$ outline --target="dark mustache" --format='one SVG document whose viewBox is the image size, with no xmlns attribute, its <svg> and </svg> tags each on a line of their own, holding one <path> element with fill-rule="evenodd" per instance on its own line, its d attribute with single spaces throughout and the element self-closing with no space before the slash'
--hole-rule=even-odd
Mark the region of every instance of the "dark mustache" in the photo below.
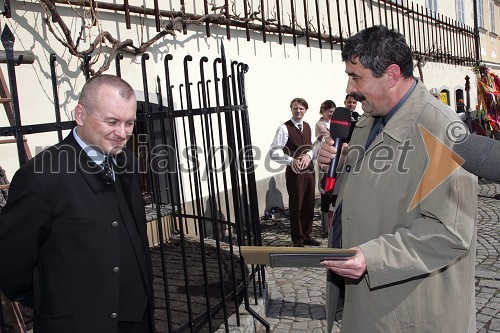
<svg viewBox="0 0 500 333">
<path fill-rule="evenodd" d="M 366 97 L 358 93 L 352 93 L 350 94 L 356 101 L 360 102 L 364 101 L 366 98 Z"/>
</svg>

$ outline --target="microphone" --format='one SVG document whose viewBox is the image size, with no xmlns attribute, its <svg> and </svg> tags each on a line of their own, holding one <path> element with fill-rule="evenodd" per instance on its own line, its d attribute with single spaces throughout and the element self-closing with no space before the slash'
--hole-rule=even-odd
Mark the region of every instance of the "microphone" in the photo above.
<svg viewBox="0 0 500 333">
<path fill-rule="evenodd" d="M 490 138 L 473 134 L 469 134 L 463 142 L 455 143 L 452 150 L 466 161 L 461 166 L 469 172 L 479 177 L 498 182 L 500 181 L 500 167 L 497 165 L 500 160 L 500 142 Z"/>
<path fill-rule="evenodd" d="M 336 154 L 330 163 L 328 171 L 326 175 L 324 186 L 325 195 L 332 191 L 335 185 L 336 179 L 336 171 L 341 154 L 341 150 L 344 139 L 348 138 L 350 130 L 351 124 L 351 114 L 350 110 L 344 107 L 337 107 L 334 112 L 331 119 L 330 124 L 330 135 L 335 141 Z"/>
</svg>

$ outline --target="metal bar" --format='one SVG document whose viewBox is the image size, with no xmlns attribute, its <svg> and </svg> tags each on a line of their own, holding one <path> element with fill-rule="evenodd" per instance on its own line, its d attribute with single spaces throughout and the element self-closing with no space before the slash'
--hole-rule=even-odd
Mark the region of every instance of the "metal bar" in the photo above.
<svg viewBox="0 0 500 333">
<path fill-rule="evenodd" d="M 55 11 L 56 8 L 55 1 L 55 0 L 49 0 L 49 1 L 52 5 Z M 53 16 L 52 18 L 52 22 L 56 22 L 56 20 L 57 22 L 56 17 Z"/>
<path fill-rule="evenodd" d="M 230 177 L 232 188 L 232 195 L 233 207 L 241 207 L 240 196 L 240 184 L 237 176 L 238 174 L 235 158 L 230 158 L 229 164 L 230 168 Z M 230 92 L 228 84 L 228 73 L 223 43 L 221 49 L 222 77 L 223 106 L 227 106 L 230 105 Z M 232 113 L 230 112 L 225 112 L 225 125 L 228 147 L 231 151 L 236 152 L 233 122 Z M 242 244 L 241 225 L 242 218 L 240 209 L 235 209 L 234 213 L 235 215 L 235 221 L 238 221 L 235 226 L 236 227 L 238 244 Z M 244 290 L 248 290 L 247 287 L 246 280 L 243 278 Z"/>
<path fill-rule="evenodd" d="M 345 0 L 346 17 L 347 19 L 348 35 L 349 36 L 351 36 L 351 32 L 350 21 L 349 9 L 348 0 Z M 339 22 L 340 20 L 340 16 L 339 17 Z M 339 14 L 340 15 L 340 11 Z"/>
<path fill-rule="evenodd" d="M 413 43 L 412 47 L 415 52 L 417 48 L 417 38 L 416 33 L 417 33 L 416 29 L 414 5 L 413 1 L 411 7 L 412 18 L 413 34 Z"/>
<path fill-rule="evenodd" d="M 89 65 L 91 57 L 90 54 L 84 53 L 83 56 L 83 68 L 86 81 L 90 79 L 90 65 Z"/>
<path fill-rule="evenodd" d="M 447 17 L 446 16 L 447 37 L 448 51 L 449 57 L 448 55 L 449 61 L 449 63 L 453 63 L 453 59 L 454 47 L 452 39 L 452 35 L 451 18 Z"/>
<path fill-rule="evenodd" d="M 373 4 L 373 0 L 370 0 L 370 9 L 372 22 L 372 26 L 375 25 L 374 16 Z"/>
<path fill-rule="evenodd" d="M 471 41 L 469 41 L 469 55 L 472 59 L 474 54 L 473 52 L 475 49 L 476 44 L 475 37 L 476 35 L 474 30 L 471 30 L 469 27 L 469 32 L 474 36 L 474 40 L 473 41 L 474 45 L 473 46 Z M 474 65 L 477 61 L 477 58 L 473 59 L 476 60 L 473 62 L 471 61 L 470 65 Z"/>
<path fill-rule="evenodd" d="M 387 11 L 388 13 L 387 8 L 387 4 L 384 0 L 384 12 L 385 22 L 385 26 L 388 26 L 388 16 Z"/>
<path fill-rule="evenodd" d="M 458 57 L 460 61 L 460 65 L 463 65 L 464 63 L 464 49 L 465 47 L 464 42 L 464 38 L 463 25 L 461 22 L 457 22 L 459 26 L 459 28 L 457 32 L 458 37 L 457 35 L 458 42 L 457 40 L 458 45 L 457 52 L 458 52 L 457 57 Z"/>
<path fill-rule="evenodd" d="M 339 0 L 336 0 L 337 10 L 337 16 L 339 31 L 340 45 L 341 51 L 343 47 L 343 36 L 342 27 L 340 11 L 340 5 Z"/>
<path fill-rule="evenodd" d="M 305 30 L 306 44 L 308 48 L 310 46 L 309 33 L 309 28 L 308 11 L 308 7 L 307 0 L 303 0 L 304 18 Z"/>
<path fill-rule="evenodd" d="M 400 24 L 399 13 L 400 11 L 403 12 L 403 9 L 398 6 L 396 6 L 396 11 L 397 9 L 396 16 L 397 30 L 400 31 Z M 404 31 L 403 34 L 404 36 Z"/>
<path fill-rule="evenodd" d="M 35 60 L 35 56 L 33 52 L 31 51 L 13 51 L 13 56 L 15 65 L 26 64 L 33 64 Z M 7 63 L 7 59 L 6 56 L 5 51 L 1 50 L 0 51 L 0 63 Z"/>
<path fill-rule="evenodd" d="M 167 324 L 170 330 L 172 325 L 170 306 L 170 292 L 168 284 L 169 280 L 165 254 L 165 243 L 162 219 L 161 210 L 161 200 L 157 200 L 155 205 L 157 218 L 156 218 L 159 240 L 161 263 L 162 271 L 165 302 L 165 306 L 167 318 Z M 157 98 L 160 112 L 162 111 L 163 107 L 161 85 L 161 81 L 158 75 L 157 77 Z M 165 129 L 165 124 L 163 120 L 160 121 L 161 137 L 165 139 L 168 135 Z M 166 172 L 165 177 L 168 177 L 169 189 L 172 189 L 171 177 L 171 172 Z M 149 117 L 149 122 L 151 131 L 154 135 L 153 121 Z M 154 151 L 150 151 L 151 160 L 155 157 Z M 154 173 L 152 178 L 158 179 L 159 175 L 160 174 Z M 157 186 L 158 196 L 159 199 L 161 195 L 159 186 Z"/>
<path fill-rule="evenodd" d="M 173 85 L 171 85 L 170 74 L 168 62 L 174 58 L 171 54 L 167 54 L 164 60 L 167 94 L 167 98 L 169 106 L 168 111 L 168 116 L 170 117 L 172 132 L 171 137 L 176 146 L 175 155 L 176 160 L 172 161 L 172 166 L 177 172 L 175 178 L 171 175 L 172 185 L 174 180 L 177 180 L 176 185 L 179 190 L 177 191 L 173 191 L 173 186 L 171 186 L 171 197 L 175 200 L 172 205 L 172 207 L 176 207 L 179 236 L 181 241 L 181 253 L 183 257 L 183 269 L 185 273 L 185 281 L 187 281 L 187 287 L 189 286 L 189 282 L 187 279 L 187 260 L 185 246 L 185 234 L 184 229 L 188 230 L 187 221 L 185 221 L 185 227 L 183 224 L 183 219 L 182 212 L 185 211 L 185 200 L 183 200 L 181 205 L 181 198 L 184 198 L 184 183 L 176 162 L 180 160 L 180 149 L 177 149 L 179 140 L 177 133 L 178 133 L 177 126 L 172 109 L 173 111 Z M 188 294 L 187 297 L 188 307 L 190 308 L 192 302 Z M 192 313 L 188 311 L 190 321 L 192 321 Z M 183 108 L 182 103 L 182 93 L 181 96 L 181 108 Z M 180 85 L 178 89 L 182 89 L 182 85 Z M 184 136 L 184 137 L 186 141 L 186 136 Z"/>
<path fill-rule="evenodd" d="M 244 12 L 245 22 L 245 29 L 246 37 L 247 41 L 251 41 L 250 40 L 249 23 L 248 18 L 249 20 L 248 4 L 246 0 L 244 0 L 243 3 Z M 204 0 L 206 4 L 208 0 Z M 277 3 L 279 3 L 279 0 L 277 0 Z M 279 13 L 278 11 L 278 15 L 279 17 Z M 281 42 L 280 43 L 281 45 Z"/>
<path fill-rule="evenodd" d="M 432 51 L 433 45 L 431 38 L 431 33 L 432 29 L 429 22 L 428 10 L 429 9 L 425 8 L 425 19 L 426 23 L 427 41 L 427 47 L 429 47 L 425 50 L 426 54 L 430 55 Z"/>
<path fill-rule="evenodd" d="M 2 14 L 7 18 L 11 18 L 11 9 L 10 0 L 3 0 L 4 10 Z"/>
<path fill-rule="evenodd" d="M 450 18 L 450 39 L 453 50 L 452 56 L 452 60 L 454 64 L 458 64 L 458 54 L 457 50 L 458 46 L 457 34 L 457 30 L 455 29 L 457 22 Z"/>
<path fill-rule="evenodd" d="M 225 0 L 225 12 L 226 18 L 229 18 L 230 13 L 229 12 L 229 1 L 227 0 Z M 230 30 L 230 25 L 228 22 L 226 25 L 226 34 L 228 41 L 231 37 Z"/>
<path fill-rule="evenodd" d="M 171 328 L 171 323 L 169 309 L 169 297 L 168 278 L 167 269 L 165 263 L 165 241 L 163 237 L 164 233 L 163 230 L 161 206 L 159 203 L 161 202 L 160 196 L 161 197 L 157 175 L 147 178 L 151 179 L 155 201 L 157 227 L 159 235 L 160 241 L 159 241 L 161 261 L 163 276 L 163 284 L 165 296 L 168 322 Z M 141 63 L 143 78 L 143 87 L 145 103 L 146 128 L 148 139 L 148 146 L 149 152 L 153 152 L 155 138 L 154 137 L 154 124 L 149 118 L 151 107 L 149 101 L 149 91 L 146 73 L 146 62 L 149 58 L 149 54 L 144 53 L 141 58 Z M 150 162 L 151 164 L 155 154 L 149 153 Z M 161 104 L 161 92 L 158 100 Z"/>
<path fill-rule="evenodd" d="M 295 24 L 296 26 L 295 9 L 295 2 L 294 0 L 290 0 L 291 8 L 291 21 L 292 31 L 293 45 L 296 46 L 297 40 L 296 31 Z"/>
<path fill-rule="evenodd" d="M 248 180 L 248 186 L 250 209 L 251 216 L 249 221 L 253 221 L 254 242 L 250 244 L 258 245 L 262 245 L 258 204 L 254 162 L 252 151 L 252 145 L 250 129 L 250 125 L 248 113 L 248 109 L 244 106 L 239 113 L 241 118 L 243 141 L 243 148 L 242 152 L 244 152 L 242 163 L 246 175 Z M 244 75 L 248 70 L 248 65 L 239 63 L 237 69 L 238 93 L 239 91 L 240 105 L 247 106 L 244 83 Z"/>
<path fill-rule="evenodd" d="M 240 167 L 239 172 L 241 188 L 241 199 L 243 203 L 240 207 L 242 208 L 243 218 L 242 222 L 246 224 L 245 229 L 247 233 L 247 239 L 251 239 L 251 229 L 250 225 L 252 216 L 250 216 L 249 207 L 248 195 L 247 182 L 244 171 L 242 173 Z M 233 105 L 240 104 L 237 88 L 237 73 L 235 68 L 239 62 L 233 60 L 231 63 L 231 78 L 233 97 Z M 234 112 L 235 126 L 235 131 L 237 143 L 237 150 L 235 151 L 241 152 L 244 148 L 241 134 L 243 130 L 240 125 L 239 112 Z M 243 164 L 243 154 L 238 154 L 239 165 L 242 166 Z M 244 242 L 239 244 L 245 244 Z"/>
<path fill-rule="evenodd" d="M 418 40 L 418 45 L 419 55 L 422 55 L 422 42 L 421 38 L 422 30 L 420 24 L 421 19 L 420 18 L 419 7 L 417 3 L 416 7 L 417 21 Z"/>
<path fill-rule="evenodd" d="M 461 54 L 462 64 L 466 64 L 467 62 L 466 57 L 467 59 L 467 39 L 466 32 L 462 29 L 464 29 L 464 25 L 465 24 L 461 23 L 461 28 L 462 28 L 460 33 L 461 39 L 460 46 L 461 44 Z"/>
<path fill-rule="evenodd" d="M 317 21 L 318 42 L 318 45 L 320 49 L 322 49 L 321 32 L 320 13 L 319 4 L 319 0 L 315 0 L 315 5 Z"/>
<path fill-rule="evenodd" d="M 180 0 L 180 10 L 181 8 L 182 17 L 185 17 L 186 15 L 186 11 L 185 2 L 184 0 Z M 187 34 L 187 28 L 185 24 L 183 24 L 183 34 Z M 166 16 L 164 15 L 160 13 L 162 16 Z"/>
<path fill-rule="evenodd" d="M 216 106 L 220 107 L 220 103 L 219 88 L 218 84 L 220 80 L 218 76 L 217 64 L 222 64 L 222 59 L 220 58 L 215 59 L 213 64 L 214 72 L 214 81 L 216 96 Z M 223 128 L 227 127 L 223 125 L 222 121 L 221 112 L 217 113 L 217 117 L 219 133 L 219 142 L 221 147 L 229 147 L 229 145 L 224 142 Z M 226 159 L 225 149 L 220 150 L 221 155 L 222 167 L 223 170 L 227 170 L 228 163 L 228 157 L 230 160 L 231 156 L 228 154 Z M 229 205 L 230 199 L 227 191 L 224 191 L 224 197 L 226 205 L 226 211 L 228 216 L 228 220 L 231 220 L 231 210 L 229 209 Z M 236 311 L 236 315 L 237 325 L 240 325 L 240 319 L 238 298 L 235 292 L 234 297 L 234 304 Z M 223 172 L 223 188 L 228 188 L 228 184 L 226 172 Z M 228 233 L 229 239 L 233 240 L 232 228 L 228 228 Z M 236 288 L 236 278 L 234 273 L 232 277 L 233 288 Z M 232 272 L 236 271 L 235 270 L 235 264 L 233 259 L 231 259 Z M 231 244 L 230 249 L 231 258 L 233 258 L 233 248 Z"/>
<path fill-rule="evenodd" d="M 21 135 L 34 134 L 55 131 L 59 128 L 62 130 L 66 130 L 74 128 L 77 124 L 73 121 L 64 121 L 59 124 L 55 123 L 49 123 L 37 124 L 25 125 L 18 127 L 14 126 L 10 127 L 11 126 L 5 127 L 0 127 L 0 137 L 5 136 L 15 136 L 15 133 L 19 133 Z M 21 142 L 23 142 L 25 138 L 20 138 Z"/>
<path fill-rule="evenodd" d="M 391 8 L 390 12 L 391 16 L 391 28 L 395 29 L 393 28 L 395 28 L 394 23 L 394 12 L 395 8 L 393 4 L 392 3 L 390 4 Z M 397 8 L 396 9 L 397 11 Z"/>
<path fill-rule="evenodd" d="M 411 11 L 409 5 L 409 0 L 406 0 L 407 6 L 406 15 L 407 13 L 407 21 L 405 25 L 402 26 L 404 27 L 406 26 L 408 31 L 406 36 L 408 41 L 408 46 L 409 44 L 411 48 Z"/>
<path fill-rule="evenodd" d="M 279 44 L 281 45 L 283 41 L 282 40 L 282 27 L 281 18 L 280 1 L 282 0 L 276 0 L 276 6 L 277 24 L 277 28 Z M 249 42 L 250 38 L 249 33 L 247 28 L 247 39 Z M 243 2 L 246 3 L 246 1 Z"/>
<path fill-rule="evenodd" d="M 58 92 L 57 85 L 57 77 L 55 68 L 56 60 L 56 56 L 53 52 L 50 56 L 51 77 L 53 94 L 54 104 L 54 109 L 56 121 L 57 124 L 60 124 L 61 120 L 59 102 Z M 58 126 L 57 132 L 58 138 L 58 142 L 61 142 L 63 139 L 62 131 L 60 127 Z"/>
<path fill-rule="evenodd" d="M 445 58 L 445 62 L 448 63 L 450 62 L 450 52 L 448 40 L 448 30 L 446 18 L 443 14 L 440 14 L 443 28 L 443 40 L 445 47 L 445 55 L 444 53 Z"/>
<path fill-rule="evenodd" d="M 201 178 L 199 173 L 200 171 L 198 158 L 194 150 L 192 156 L 192 161 L 194 165 L 194 185 L 196 211 L 198 214 L 197 220 L 199 228 L 199 237 L 201 253 L 201 258 L 203 270 L 203 278 L 205 283 L 204 287 L 208 318 L 209 331 L 212 332 L 213 328 L 212 317 L 210 314 L 210 298 L 208 290 L 208 278 L 206 266 L 205 238 L 205 229 L 203 225 L 203 221 L 201 217 L 205 215 L 200 203 L 203 198 L 201 186 Z M 189 77 L 188 63 L 192 60 L 192 56 L 188 55 L 184 57 L 184 72 L 186 91 L 186 99 L 188 111 L 192 110 L 192 98 L 190 89 L 191 83 Z M 195 132 L 194 118 L 191 112 L 189 112 L 188 117 L 190 146 L 192 150 L 198 148 Z"/>
<path fill-rule="evenodd" d="M 363 1 L 362 4 L 363 8 L 363 12 L 364 28 L 366 29 L 368 27 L 366 11 L 366 1 Z"/>
<path fill-rule="evenodd" d="M 379 14 L 379 24 L 383 25 L 381 24 L 383 24 L 382 19 L 382 11 L 381 7 L 380 0 L 378 0 L 377 3 L 378 10 Z"/>
<path fill-rule="evenodd" d="M 459 27 L 460 27 L 457 31 L 457 53 L 457 57 L 459 61 L 459 64 L 463 65 L 463 57 L 464 51 L 463 53 L 464 47 L 464 41 L 463 37 L 464 37 L 462 29 L 462 23 L 460 22 L 458 22 Z"/>
<path fill-rule="evenodd" d="M 478 22 L 478 15 L 477 0 L 472 0 L 473 6 L 473 10 L 474 30 L 474 40 L 476 64 L 479 64 L 481 60 L 480 49 L 479 29 Z"/>
<path fill-rule="evenodd" d="M 467 35 L 467 31 L 462 30 L 462 53 L 463 63 L 465 64 L 469 64 L 468 49 L 468 41 L 469 39 Z M 464 24 L 462 24 L 462 28 L 464 28 Z"/>
<path fill-rule="evenodd" d="M 262 21 L 261 23 L 261 27 L 263 42 L 266 43 L 266 22 L 265 13 L 264 0 L 260 0 L 261 12 L 261 17 Z M 247 0 L 243 0 L 245 1 Z"/>
<path fill-rule="evenodd" d="M 243 21 L 245 20 L 226 20 L 224 16 L 218 16 L 204 17 L 205 15 L 201 13 L 197 14 L 175 11 L 159 10 L 161 17 L 169 17 L 171 18 L 182 17 L 190 21 L 197 21 L 201 20 L 225 26 L 230 40 L 230 28 L 235 27 L 245 29 L 248 24 L 250 30 L 258 31 L 262 31 L 262 23 L 257 24 Z M 110 3 L 95 1 L 99 9 L 104 10 L 118 11 L 123 12 L 123 4 Z M 142 15 L 154 15 L 154 10 L 150 8 L 145 8 L 137 6 L 129 6 L 130 13 L 136 13 Z M 77 0 L 55 0 L 56 3 L 60 3 L 66 5 L 71 5 L 84 7 L 88 7 L 88 5 L 85 1 Z M 280 28 L 283 33 L 283 24 L 279 27 L 272 25 L 266 25 L 266 34 L 273 33 L 278 34 Z M 183 31 L 187 32 L 187 23 L 183 23 Z M 295 37 L 299 36 L 303 34 L 295 29 Z M 292 4 L 294 0 L 290 0 Z M 336 39 L 335 35 L 332 39 Z"/>
<path fill-rule="evenodd" d="M 439 56 L 440 49 L 439 49 L 437 24 L 435 20 L 435 16 L 431 16 L 431 19 L 432 25 L 431 23 L 432 29 L 431 34 L 434 48 L 435 52 L 435 59 L 437 60 Z M 432 11 L 430 11 L 430 14 L 432 15 Z"/>
<path fill-rule="evenodd" d="M 333 45 L 334 45 L 333 41 L 332 30 L 331 16 L 330 7 L 330 0 L 325 0 L 326 4 L 327 14 L 328 27 L 329 31 L 329 36 L 330 48 L 333 49 Z"/>
<path fill-rule="evenodd" d="M 356 32 L 359 32 L 359 20 L 358 16 L 357 1 L 353 1 L 354 7 L 355 20 L 356 26 Z"/>
<path fill-rule="evenodd" d="M 158 0 L 154 0 L 154 14 L 156 27 L 156 31 L 159 32 L 161 29 L 161 23 L 159 9 Z"/>
<path fill-rule="evenodd" d="M 92 0 L 88 0 L 88 1 L 90 4 L 90 10 L 92 25 L 95 26 L 97 25 L 96 8 L 96 1 Z M 53 16 L 53 20 L 55 19 Z M 55 3 L 54 6 L 55 8 Z"/>
<path fill-rule="evenodd" d="M 443 62 L 446 62 L 446 54 L 447 52 L 445 40 L 445 35 L 444 31 L 443 22 L 438 13 L 437 15 L 440 27 L 440 44 L 442 48 L 442 55 L 441 60 L 442 58 Z"/>
<path fill-rule="evenodd" d="M 214 233 L 216 244 L 217 253 L 220 254 L 221 250 L 220 237 L 218 224 L 217 207 L 215 186 L 216 182 L 214 175 L 214 169 L 211 167 L 212 163 L 212 151 L 214 150 L 213 137 L 211 134 L 213 133 L 210 118 L 207 113 L 204 113 L 203 117 L 205 132 L 205 152 L 208 178 L 209 188 L 210 188 L 209 205 L 211 209 L 212 221 L 215 230 Z M 225 301 L 225 290 L 223 278 L 223 265 L 221 255 L 217 255 L 219 274 L 219 282 L 221 286 L 221 303 L 224 316 L 224 323 L 227 331 L 229 326 L 228 319 L 226 302 Z M 208 107 L 207 94 L 205 87 L 205 78 L 204 63 L 208 62 L 208 58 L 203 56 L 200 60 L 200 70 L 202 101 L 202 107 L 204 110 Z"/>
<path fill-rule="evenodd" d="M 7 59 L 7 63 L 8 73 L 10 88 L 10 93 L 12 97 L 12 103 L 14 114 L 15 130 L 16 130 L 14 135 L 16 139 L 17 144 L 18 158 L 20 167 L 26 163 L 26 152 L 24 146 L 22 134 L 20 131 L 21 127 L 21 123 L 19 102 L 18 95 L 17 84 L 14 61 L 13 49 L 15 38 L 12 32 L 7 24 L 5 24 L 3 31 L 1 35 L 1 41 L 6 53 Z"/>
<path fill-rule="evenodd" d="M 115 59 L 115 71 L 117 76 L 120 77 L 121 77 L 121 68 L 120 63 L 121 65 L 121 61 L 123 58 L 123 54 L 121 53 L 117 53 Z"/>
<path fill-rule="evenodd" d="M 130 12 L 129 2 L 128 0 L 124 0 L 124 6 L 123 4 L 124 9 L 126 25 L 126 29 L 131 29 Z"/>
<path fill-rule="evenodd" d="M 182 138 L 184 138 L 184 143 L 185 147 L 188 147 L 186 128 L 185 117 L 182 117 L 182 127 L 184 131 Z M 182 91 L 184 86 L 184 82 L 179 85 L 179 93 L 181 109 L 184 109 L 184 101 L 182 95 Z M 186 202 L 184 194 L 184 191 L 182 191 L 182 211 L 187 211 L 186 208 Z M 192 188 L 192 178 L 191 173 L 188 173 L 189 187 Z M 191 200 L 192 210 L 193 212 L 194 210 L 194 200 Z M 184 220 L 185 224 L 185 229 L 188 230 L 188 227 L 187 220 Z M 198 227 L 196 223 L 195 226 L 195 231 L 197 234 L 198 230 L 197 227 Z M 187 111 L 191 113 L 191 110 Z M 190 315 L 192 315 L 191 312 Z M 187 265 L 186 268 L 187 270 Z"/>
<path fill-rule="evenodd" d="M 206 32 L 207 37 L 210 37 L 211 33 L 210 32 L 210 23 L 208 20 L 205 22 L 205 26 Z M 208 0 L 205 0 L 203 1 L 204 5 L 204 11 L 205 15 L 208 15 L 209 13 L 208 4 Z"/>
<path fill-rule="evenodd" d="M 466 111 L 467 113 L 470 109 L 470 78 L 467 74 L 464 79 L 465 79 L 465 83 L 466 99 Z"/>
</svg>

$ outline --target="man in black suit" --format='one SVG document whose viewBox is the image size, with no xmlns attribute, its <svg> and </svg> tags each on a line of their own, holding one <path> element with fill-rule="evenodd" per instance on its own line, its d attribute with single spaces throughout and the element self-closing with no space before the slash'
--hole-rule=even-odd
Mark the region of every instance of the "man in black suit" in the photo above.
<svg viewBox="0 0 500 333">
<path fill-rule="evenodd" d="M 154 331 L 152 274 L 143 201 L 138 174 L 137 161 L 133 154 L 123 148 L 133 131 L 136 115 L 136 98 L 130 85 L 117 76 L 99 75 L 88 80 L 82 90 L 75 112 L 76 127 L 62 142 L 41 152 L 17 171 L 12 180 L 8 200 L 0 215 L 0 289 L 10 299 L 33 307 L 34 329 L 35 333 L 94 333 L 127 332 L 148 333 Z"/>
</svg>

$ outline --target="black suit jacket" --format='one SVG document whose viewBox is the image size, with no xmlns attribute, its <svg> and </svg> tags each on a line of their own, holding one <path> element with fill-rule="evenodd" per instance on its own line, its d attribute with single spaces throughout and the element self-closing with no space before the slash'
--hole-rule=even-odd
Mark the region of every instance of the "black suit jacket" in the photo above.
<svg viewBox="0 0 500 333">
<path fill-rule="evenodd" d="M 100 174 L 101 168 L 95 165 L 83 151 L 71 133 L 61 143 L 40 153 L 17 171 L 12 180 L 9 192 L 9 199 L 0 216 L 0 288 L 8 298 L 34 306 L 34 327 L 36 333 L 108 333 L 117 331 L 117 320 L 112 314 L 118 312 L 119 292 L 119 275 L 112 269 L 120 264 L 120 247 L 119 242 L 120 214 L 114 191 L 102 181 Z M 147 238 L 144 208 L 137 168 L 137 160 L 131 152 L 125 150 L 119 157 L 119 166 L 115 170 L 119 175 L 140 235 L 140 244 L 133 244 L 134 248 L 144 248 L 138 261 L 149 300 L 151 312 L 153 308 L 152 272 Z"/>
</svg>

